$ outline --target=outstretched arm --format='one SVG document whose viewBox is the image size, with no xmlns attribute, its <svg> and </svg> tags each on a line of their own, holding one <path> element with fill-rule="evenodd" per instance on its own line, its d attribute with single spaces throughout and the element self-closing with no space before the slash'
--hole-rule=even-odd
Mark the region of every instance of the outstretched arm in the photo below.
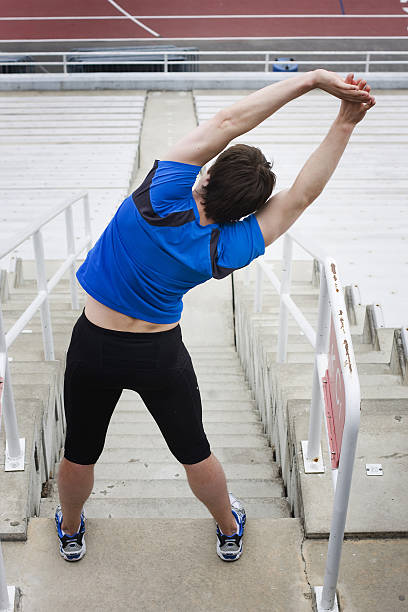
<svg viewBox="0 0 408 612">
<path fill-rule="evenodd" d="M 357 123 L 363 119 L 366 113 L 375 103 L 375 99 L 371 95 L 368 103 L 351 102 L 343 100 L 339 113 L 323 141 L 308 159 L 295 180 L 291 188 L 280 192 L 270 198 L 265 208 L 256 214 L 265 242 L 266 246 L 270 244 L 288 229 L 302 213 L 320 194 L 336 168 Z M 370 92 L 370 86 L 366 84 L 366 80 L 358 81 L 359 90 Z M 346 78 L 346 82 L 353 83 L 353 75 L 349 74 Z"/>
<path fill-rule="evenodd" d="M 352 83 L 348 83 L 335 73 L 320 69 L 296 76 L 265 87 L 249 95 L 232 105 L 221 110 L 211 119 L 203 123 L 188 134 L 171 148 L 163 159 L 198 165 L 204 165 L 218 154 L 235 138 L 251 130 L 274 113 L 288 102 L 316 88 L 320 88 L 343 100 L 356 101 L 370 101 L 369 93 L 360 89 Z"/>
</svg>

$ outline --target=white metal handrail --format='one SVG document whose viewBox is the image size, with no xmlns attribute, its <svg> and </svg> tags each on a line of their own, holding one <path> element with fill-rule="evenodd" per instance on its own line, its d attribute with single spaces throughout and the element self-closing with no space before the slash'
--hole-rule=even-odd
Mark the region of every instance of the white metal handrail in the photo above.
<svg viewBox="0 0 408 612">
<path fill-rule="evenodd" d="M 48 296 L 67 270 L 70 270 L 71 296 L 72 306 L 75 310 L 79 308 L 75 277 L 75 262 L 80 253 L 91 244 L 90 215 L 88 193 L 81 193 L 76 196 L 60 204 L 51 212 L 35 223 L 28 226 L 0 252 L 0 260 L 5 257 L 19 246 L 26 240 L 32 237 L 36 264 L 38 294 L 6 334 L 4 327 L 2 315 L 0 307 L 0 380 L 4 381 L 3 398 L 2 404 L 6 437 L 6 451 L 5 470 L 10 471 L 24 469 L 24 452 L 19 437 L 7 355 L 7 351 L 34 315 L 40 308 L 45 360 L 54 360 L 54 347 Z M 64 211 L 67 241 L 67 258 L 48 282 L 46 276 L 42 232 L 42 228 Z M 74 204 L 82 199 L 86 235 L 79 245 L 75 246 L 75 239 L 72 208 Z"/>
<path fill-rule="evenodd" d="M 36 312 L 40 308 L 45 360 L 54 360 L 54 349 L 48 296 L 67 270 L 70 270 L 71 298 L 73 309 L 79 308 L 75 276 L 75 261 L 81 252 L 92 245 L 89 201 L 88 194 L 84 192 L 58 205 L 54 210 L 26 228 L 5 247 L 0 252 L 0 261 L 29 238 L 33 236 L 33 241 L 37 272 L 37 282 L 38 292 L 36 297 L 26 309 L 7 333 L 5 333 L 1 308 L 0 309 L 0 410 L 0 429 L 1 427 L 1 412 L 3 412 L 6 438 L 5 471 L 24 471 L 25 439 L 19 437 L 18 428 L 7 353 L 9 348 Z M 47 283 L 46 276 L 42 234 L 42 228 L 64 211 L 65 219 L 67 243 L 67 258 Z M 0 610 L 10 610 L 16 595 L 16 588 L 7 586 L 3 559 L 0 542 Z M 85 237 L 77 247 L 75 244 L 75 239 L 73 217 L 73 205 L 82 199 L 84 217 Z"/>
<path fill-rule="evenodd" d="M 324 405 L 323 379 L 328 368 L 331 321 L 334 327 L 345 392 L 345 420 L 338 468 L 332 469 L 334 500 L 326 567 L 323 588 L 316 586 L 315 591 L 318 611 L 336 609 L 336 590 L 354 462 L 360 418 L 360 387 L 345 302 L 336 264 L 332 258 L 322 253 L 316 254 L 308 247 L 292 232 L 287 232 L 284 237 L 282 276 L 280 281 L 264 259 L 256 260 L 255 311 L 262 312 L 262 281 L 265 274 L 280 295 L 280 308 L 278 338 L 277 361 L 283 364 L 287 359 L 288 327 L 288 317 L 290 313 L 315 350 L 313 382 L 308 441 L 302 443 L 306 473 L 323 472 L 320 439 L 322 417 L 324 416 L 328 446 L 330 453 L 329 430 Z M 290 296 L 293 246 L 293 241 L 320 262 L 320 284 L 318 322 L 316 332 Z"/>
<path fill-rule="evenodd" d="M 98 65 L 145 65 L 146 61 L 127 59 L 104 60 L 98 59 L 104 56 L 130 57 L 133 55 L 141 57 L 146 56 L 158 56 L 157 61 L 148 61 L 151 66 L 163 66 L 163 71 L 168 72 L 169 66 L 180 65 L 180 60 L 170 59 L 175 55 L 183 57 L 183 65 L 190 66 L 216 65 L 247 66 L 263 66 L 265 73 L 269 71 L 271 64 L 286 64 L 294 63 L 300 66 L 329 65 L 363 66 L 366 74 L 372 65 L 408 65 L 408 59 L 372 59 L 373 57 L 390 56 L 408 56 L 408 51 L 380 51 L 376 50 L 358 51 L 292 51 L 284 50 L 278 51 L 270 50 L 248 51 L 212 51 L 176 49 L 172 50 L 150 50 L 146 46 L 146 50 L 124 51 L 117 50 L 101 51 L 52 51 L 32 52 L 33 56 L 44 57 L 45 61 L 26 61 L 18 62 L 19 66 L 43 67 L 47 66 L 62 67 L 62 72 L 66 74 L 69 66 L 85 66 L 84 62 L 67 59 L 68 56 L 82 55 L 91 58 L 96 55 Z M 219 57 L 238 56 L 249 58 L 243 60 L 215 59 L 215 60 L 191 58 L 192 54 L 198 57 L 215 56 Z M 2 57 L 27 57 L 28 52 L 0 52 L 0 62 Z M 275 58 L 305 56 L 317 57 L 314 59 L 289 61 Z M 323 56 L 350 56 L 351 60 L 330 60 L 322 59 Z M 16 62 L 1 62 L 1 66 L 16 66 Z M 60 60 L 46 61 L 46 57 L 60 57 Z M 255 56 L 265 56 L 262 60 L 250 59 Z"/>
</svg>

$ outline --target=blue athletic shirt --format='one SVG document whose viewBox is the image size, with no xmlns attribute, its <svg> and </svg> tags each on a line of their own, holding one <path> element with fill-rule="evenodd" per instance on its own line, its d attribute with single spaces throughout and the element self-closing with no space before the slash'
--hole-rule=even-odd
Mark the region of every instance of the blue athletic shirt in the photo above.
<svg viewBox="0 0 408 612">
<path fill-rule="evenodd" d="M 132 317 L 159 324 L 179 322 L 183 306 L 182 297 L 187 291 L 213 277 L 220 280 L 237 269 L 243 267 L 265 252 L 265 242 L 255 215 L 250 215 L 240 221 L 202 226 L 192 191 L 200 166 L 177 162 L 156 160 L 153 167 L 137 190 L 125 199 L 77 272 L 78 280 L 87 293 L 103 304 L 114 310 Z"/>
</svg>

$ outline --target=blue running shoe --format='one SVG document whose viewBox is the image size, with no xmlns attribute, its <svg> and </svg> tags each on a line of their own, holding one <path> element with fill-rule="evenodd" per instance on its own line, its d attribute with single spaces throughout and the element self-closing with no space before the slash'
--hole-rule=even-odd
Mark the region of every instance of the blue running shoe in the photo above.
<svg viewBox="0 0 408 612">
<path fill-rule="evenodd" d="M 84 537 L 85 533 L 85 516 L 83 510 L 81 514 L 81 524 L 78 532 L 73 535 L 65 534 L 61 527 L 63 518 L 61 506 L 59 504 L 56 509 L 55 518 L 56 526 L 60 544 L 60 555 L 67 561 L 78 561 L 86 554 L 86 546 Z"/>
<path fill-rule="evenodd" d="M 242 543 L 244 528 L 246 520 L 246 514 L 242 502 L 229 493 L 232 513 L 235 518 L 237 525 L 237 532 L 231 535 L 227 535 L 223 534 L 218 525 L 216 530 L 217 536 L 217 554 L 223 561 L 235 561 L 242 555 Z"/>
</svg>

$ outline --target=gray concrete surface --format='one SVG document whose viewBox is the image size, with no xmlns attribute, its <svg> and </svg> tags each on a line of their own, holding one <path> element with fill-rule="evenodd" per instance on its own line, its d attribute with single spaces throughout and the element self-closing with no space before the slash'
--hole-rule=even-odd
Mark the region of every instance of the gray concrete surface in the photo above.
<svg viewBox="0 0 408 612">
<path fill-rule="evenodd" d="M 20 74 L 2 75 L 0 82 L 0 91 L 19 91 L 36 90 L 57 91 L 110 89 L 115 90 L 126 89 L 130 90 L 185 91 L 196 89 L 216 89 L 220 90 L 235 89 L 258 89 L 276 81 L 294 76 L 286 73 L 240 72 L 216 72 L 206 73 L 202 72 L 170 73 L 144 73 L 113 73 L 55 74 Z M 370 72 L 370 82 L 375 89 L 408 89 L 408 72 Z"/>
<path fill-rule="evenodd" d="M 408 610 L 408 539 L 364 540 L 346 540 L 343 545 L 342 555 L 338 587 L 338 596 L 341 612 L 404 612 Z M 319 586 L 323 585 L 327 548 L 327 543 L 305 540 L 303 546 L 303 554 L 306 564 L 309 583 L 313 586 Z"/>
<path fill-rule="evenodd" d="M 299 521 L 292 519 L 253 519 L 248 521 L 245 537 L 245 554 L 235 563 L 224 563 L 216 554 L 216 539 L 213 519 L 186 520 L 182 519 L 88 519 L 86 540 L 88 553 L 78 564 L 68 564 L 59 555 L 54 521 L 40 518 L 30 520 L 27 543 L 4 543 L 3 547 L 9 584 L 19 584 L 23 593 L 22 603 L 24 612 L 61 612 L 68 609 L 81 611 L 116 612 L 224 612 L 231 609 L 238 611 L 311 612 L 310 595 L 301 554 L 302 531 Z"/>
</svg>

